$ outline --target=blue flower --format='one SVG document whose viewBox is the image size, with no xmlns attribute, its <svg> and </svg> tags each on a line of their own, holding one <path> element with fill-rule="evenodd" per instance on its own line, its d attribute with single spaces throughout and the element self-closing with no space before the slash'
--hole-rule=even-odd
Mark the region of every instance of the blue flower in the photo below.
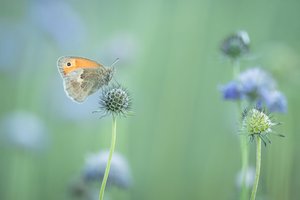
<svg viewBox="0 0 300 200">
<path fill-rule="evenodd" d="M 226 100 L 238 100 L 242 98 L 242 95 L 241 90 L 237 81 L 232 81 L 227 84 L 222 86 L 221 89 L 222 95 L 223 93 L 223 98 Z"/>
<path fill-rule="evenodd" d="M 271 112 L 282 112 L 282 113 L 287 111 L 287 102 L 285 96 L 281 92 L 276 89 L 276 83 L 271 76 L 267 72 L 257 67 L 256 68 L 252 68 L 240 73 L 236 80 L 230 82 L 222 86 L 221 90 L 224 100 L 237 100 L 244 99 L 248 100 L 250 104 L 255 104 L 259 107 L 265 107 Z"/>
<path fill-rule="evenodd" d="M 22 111 L 17 111 L 8 114 L 3 118 L 1 126 L 3 136 L 5 141 L 14 146 L 21 149 L 30 150 L 34 152 L 38 152 L 45 149 L 48 143 L 47 129 L 43 121 L 37 116 L 33 113 Z"/>
<path fill-rule="evenodd" d="M 273 90 L 276 86 L 275 82 L 270 75 L 261 69 L 257 67 L 256 68 L 252 68 L 245 71 L 241 73 L 238 77 L 238 81 L 241 85 L 241 93 L 242 93 L 251 100 L 255 99 L 261 95 L 261 91 L 266 90 Z"/>
<path fill-rule="evenodd" d="M 117 34 L 108 39 L 106 43 L 99 45 L 100 47 L 101 45 L 101 49 L 99 49 L 99 54 L 104 56 L 102 56 L 102 58 L 108 62 L 117 58 L 119 58 L 122 62 L 122 64 L 126 64 L 131 63 L 134 59 L 138 50 L 138 42 L 136 38 L 132 33 L 128 32 L 121 32 Z"/>
<path fill-rule="evenodd" d="M 117 186 L 121 188 L 128 189 L 131 185 L 132 179 L 130 169 L 126 159 L 121 155 L 115 152 L 112 158 L 110 171 L 108 179 L 108 184 Z M 83 173 L 84 180 L 88 182 L 101 181 L 104 175 L 107 162 L 109 153 L 108 151 L 104 151 L 96 154 L 93 154 L 87 157 L 86 163 L 84 168 Z"/>
<path fill-rule="evenodd" d="M 237 187 L 241 188 L 243 186 L 242 182 L 243 184 L 243 178 L 245 175 L 245 185 L 247 188 L 251 188 L 253 185 L 255 178 L 255 168 L 251 166 L 250 167 L 249 166 L 245 172 L 241 171 L 238 172 L 236 179 L 236 183 Z"/>
<path fill-rule="evenodd" d="M 36 28 L 49 35 L 53 39 L 61 49 L 66 50 L 72 50 L 84 45 L 86 42 L 87 29 L 78 12 L 73 9 L 72 6 L 64 1 L 34 1 L 30 6 L 30 19 Z"/>
<path fill-rule="evenodd" d="M 0 22 L 0 28 L 1 26 L 0 35 L 0 72 L 11 73 L 10 75 L 16 76 L 14 75 L 18 73 L 19 73 L 19 65 L 20 59 L 21 59 L 24 52 L 24 47 L 25 49 L 27 39 L 26 38 L 26 34 L 25 28 L 27 31 L 28 27 L 24 28 L 25 24 L 24 26 L 20 23 L 14 23 L 9 20 L 1 19 Z M 26 70 L 28 70 L 27 67 Z"/>
<path fill-rule="evenodd" d="M 262 103 L 263 104 L 267 107 L 270 112 L 278 112 L 283 113 L 287 112 L 287 102 L 286 98 L 281 92 L 277 90 L 273 90 L 273 91 L 266 90 L 261 93 Z"/>
</svg>

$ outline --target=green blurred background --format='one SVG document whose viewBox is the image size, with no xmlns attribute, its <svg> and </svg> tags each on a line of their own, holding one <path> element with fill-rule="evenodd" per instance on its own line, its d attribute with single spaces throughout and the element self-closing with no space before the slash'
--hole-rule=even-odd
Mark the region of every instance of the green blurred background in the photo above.
<svg viewBox="0 0 300 200">
<path fill-rule="evenodd" d="M 76 104 L 66 97 L 56 63 L 58 57 L 65 55 L 74 55 L 94 59 L 108 66 L 119 56 L 121 60 L 117 65 L 116 79 L 130 91 L 133 97 L 133 109 L 136 114 L 132 117 L 118 119 L 116 151 L 121 153 L 127 158 L 131 168 L 134 182 L 133 187 L 129 190 L 111 189 L 110 199 L 150 200 L 215 199 L 239 199 L 239 191 L 236 184 L 236 177 L 241 166 L 236 107 L 234 103 L 223 101 L 217 86 L 232 79 L 232 67 L 230 62 L 222 57 L 219 51 L 220 42 L 229 34 L 242 29 L 249 33 L 251 41 L 251 58 L 242 60 L 242 69 L 259 65 L 271 72 L 278 82 L 278 87 L 288 98 L 288 113 L 284 115 L 275 114 L 275 118 L 283 123 L 276 131 L 287 135 L 284 139 L 272 137 L 273 144 L 263 148 L 262 160 L 262 171 L 257 199 L 280 200 L 300 199 L 299 116 L 300 57 L 300 27 L 299 18 L 300 2 L 296 0 L 278 1 L 240 1 L 236 0 L 164 1 L 155 0 L 149 1 L 104 1 L 96 0 L 86 1 L 72 0 L 68 1 L 34 0 L 30 1 L 12 0 L 2 0 L 0 8 L 0 88 L 1 92 L 0 117 L 4 118 L 12 113 L 24 111 L 34 114 L 44 125 L 46 135 L 41 149 L 33 151 L 7 144 L 2 137 L 0 144 L 0 200 L 49 200 L 72 199 L 68 193 L 71 182 L 78 177 L 88 153 L 94 153 L 109 147 L 111 130 L 111 118 L 98 119 L 97 114 L 91 114 L 98 106 L 97 101 L 99 93 L 93 94 L 84 104 Z M 249 144 L 251 148 L 251 165 L 254 165 L 254 144 Z"/>
</svg>

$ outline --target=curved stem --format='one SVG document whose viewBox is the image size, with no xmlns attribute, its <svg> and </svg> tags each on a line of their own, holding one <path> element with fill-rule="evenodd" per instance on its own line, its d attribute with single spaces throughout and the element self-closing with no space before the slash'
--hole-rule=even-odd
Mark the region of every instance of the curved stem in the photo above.
<svg viewBox="0 0 300 200">
<path fill-rule="evenodd" d="M 105 189 L 107 181 L 109 174 L 111 162 L 113 154 L 115 148 L 116 136 L 116 120 L 115 116 L 113 116 L 112 121 L 112 136 L 110 150 L 108 159 L 106 167 L 104 176 L 102 182 L 99 195 L 99 200 L 103 200 L 104 194 Z"/>
<path fill-rule="evenodd" d="M 255 180 L 252 191 L 250 200 L 255 200 L 256 196 L 257 189 L 259 181 L 260 172 L 261 164 L 261 139 L 258 135 L 256 138 L 257 139 L 256 156 L 256 169 Z"/>
</svg>

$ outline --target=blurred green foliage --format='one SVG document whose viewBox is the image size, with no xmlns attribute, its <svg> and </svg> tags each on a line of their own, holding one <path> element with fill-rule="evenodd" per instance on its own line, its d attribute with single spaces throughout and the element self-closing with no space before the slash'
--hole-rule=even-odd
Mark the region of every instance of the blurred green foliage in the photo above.
<svg viewBox="0 0 300 200">
<path fill-rule="evenodd" d="M 298 118 L 300 113 L 298 89 L 300 85 L 299 75 L 300 29 L 299 16 L 300 2 L 295 0 L 279 1 L 211 1 L 207 0 L 197 1 L 95 1 L 37 1 L 3 0 L 0 9 L 0 35 L 1 39 L 0 82 L 1 97 L 0 118 L 13 111 L 24 110 L 35 114 L 42 119 L 48 130 L 49 145 L 43 152 L 35 153 L 5 145 L 2 139 L 0 148 L 0 200 L 49 200 L 71 199 L 68 193 L 71 182 L 79 176 L 87 154 L 108 148 L 110 143 L 111 118 L 100 119 L 91 112 L 97 109 L 97 93 L 84 104 L 75 104 L 65 96 L 56 65 L 57 58 L 64 55 L 74 55 L 92 58 L 109 66 L 118 55 L 122 59 L 117 65 L 116 79 L 129 89 L 133 97 L 133 109 L 136 116 L 118 119 L 116 150 L 124 155 L 129 160 L 135 185 L 128 191 L 113 189 L 109 192 L 111 199 L 151 200 L 156 199 L 170 199 L 175 200 L 190 199 L 239 199 L 239 190 L 236 186 L 236 176 L 241 166 L 238 135 L 236 108 L 232 102 L 223 102 L 217 86 L 232 79 L 232 64 L 220 55 L 219 46 L 224 37 L 237 30 L 244 29 L 250 34 L 252 58 L 241 61 L 242 69 L 259 65 L 272 73 L 278 81 L 279 88 L 287 95 L 289 109 L 287 115 L 274 115 L 278 120 L 284 123 L 276 130 L 286 135 L 285 139 L 273 138 L 273 144 L 263 149 L 262 160 L 262 170 L 257 199 L 280 200 L 298 199 L 300 195 L 299 123 Z M 254 166 L 254 145 L 249 143 L 251 147 L 251 162 Z"/>
</svg>

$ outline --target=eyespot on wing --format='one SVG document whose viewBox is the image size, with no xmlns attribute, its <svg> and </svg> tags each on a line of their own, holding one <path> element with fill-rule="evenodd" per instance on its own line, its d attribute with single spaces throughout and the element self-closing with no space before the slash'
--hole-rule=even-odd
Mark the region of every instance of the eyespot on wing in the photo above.
<svg viewBox="0 0 300 200">
<path fill-rule="evenodd" d="M 65 76 L 71 72 L 78 69 L 87 68 L 97 68 L 102 67 L 104 66 L 100 64 L 95 61 L 86 58 L 71 56 L 63 56 L 58 59 L 57 64 L 59 71 L 62 75 L 63 76 Z"/>
</svg>

